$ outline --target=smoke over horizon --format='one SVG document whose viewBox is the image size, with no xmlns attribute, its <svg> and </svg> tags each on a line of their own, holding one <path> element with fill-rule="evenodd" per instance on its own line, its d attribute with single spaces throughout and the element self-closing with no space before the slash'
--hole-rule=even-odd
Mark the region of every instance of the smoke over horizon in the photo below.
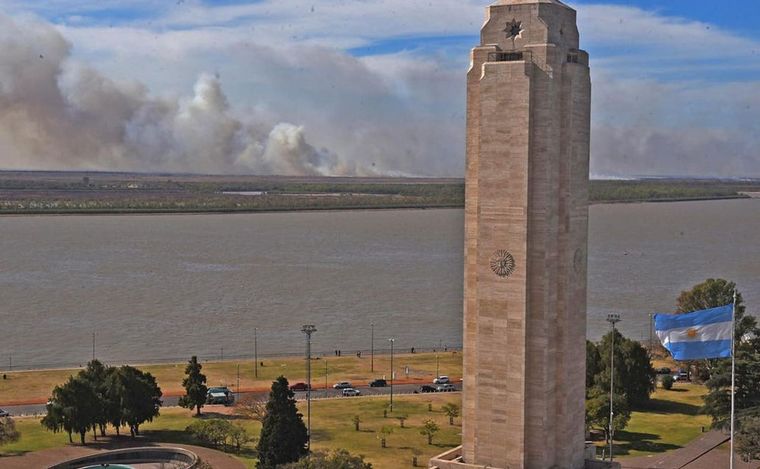
<svg viewBox="0 0 760 469">
<path fill-rule="evenodd" d="M 109 170 L 236 174 L 241 173 L 297 175 L 374 175 L 378 173 L 341 160 L 333 151 L 310 144 L 303 126 L 287 122 L 272 122 L 261 116 L 238 116 L 230 107 L 219 77 L 206 73 L 198 77 L 191 96 L 172 98 L 152 96 L 145 85 L 134 82 L 118 82 L 89 67 L 71 59 L 72 45 L 51 25 L 32 20 L 15 20 L 0 13 L 0 118 L 0 168 L 34 170 Z"/>
</svg>

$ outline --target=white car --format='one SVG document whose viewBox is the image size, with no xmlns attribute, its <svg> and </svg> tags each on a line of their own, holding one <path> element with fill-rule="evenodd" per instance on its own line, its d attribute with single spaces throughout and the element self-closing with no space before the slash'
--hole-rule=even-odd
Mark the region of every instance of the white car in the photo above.
<svg viewBox="0 0 760 469">
<path fill-rule="evenodd" d="M 342 381 L 334 384 L 333 387 L 335 389 L 345 389 L 350 388 L 352 387 L 350 382 L 346 381 Z"/>
<path fill-rule="evenodd" d="M 0 417 L 9 417 L 10 415 L 10 413 L 2 409 L 0 409 Z"/>
<path fill-rule="evenodd" d="M 453 384 L 447 383 L 446 383 L 438 386 L 437 385 L 436 391 L 439 392 L 451 392 L 456 391 L 456 389 Z"/>
<path fill-rule="evenodd" d="M 354 388 L 346 388 L 342 390 L 342 395 L 345 396 L 358 396 L 361 394 L 359 390 Z"/>
<path fill-rule="evenodd" d="M 450 382 L 450 381 L 449 377 L 445 375 L 442 375 L 437 377 L 433 380 L 433 384 L 445 384 Z"/>
</svg>

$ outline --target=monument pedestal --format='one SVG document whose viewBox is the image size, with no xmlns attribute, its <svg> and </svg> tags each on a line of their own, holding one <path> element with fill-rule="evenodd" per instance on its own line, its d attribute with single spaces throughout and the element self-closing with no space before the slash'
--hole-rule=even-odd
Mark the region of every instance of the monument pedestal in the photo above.
<svg viewBox="0 0 760 469">
<path fill-rule="evenodd" d="M 475 464 L 468 464 L 462 460 L 462 446 L 460 446 L 432 458 L 429 463 L 429 469 L 509 469 L 507 468 L 499 468 L 492 466 L 487 466 Z M 586 460 L 584 469 L 621 469 L 620 463 L 597 460 Z"/>
</svg>

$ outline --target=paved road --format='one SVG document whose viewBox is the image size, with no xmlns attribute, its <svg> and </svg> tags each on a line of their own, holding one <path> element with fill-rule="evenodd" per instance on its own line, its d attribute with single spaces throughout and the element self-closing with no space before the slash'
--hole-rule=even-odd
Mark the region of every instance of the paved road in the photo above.
<svg viewBox="0 0 760 469">
<path fill-rule="evenodd" d="M 2 408 L 13 416 L 36 415 L 41 415 L 45 413 L 45 405 L 38 405 L 6 406 Z M 311 399 L 316 399 L 335 398 L 342 397 L 342 391 L 330 388 L 326 389 L 313 389 Z M 378 388 L 363 386 L 364 387 L 355 387 L 360 390 L 362 396 L 377 395 L 385 395 L 390 393 L 390 387 Z M 414 384 L 405 384 L 401 385 L 394 385 L 393 389 L 394 395 L 410 394 L 419 389 L 420 385 Z M 177 406 L 179 397 L 175 396 L 163 397 L 163 406 L 168 407 Z M 240 393 L 240 398 L 248 396 L 266 396 L 268 392 L 248 393 Z M 306 392 L 296 392 L 296 399 L 301 400 L 306 400 Z M 461 384 L 454 384 L 457 391 L 461 390 Z"/>
</svg>

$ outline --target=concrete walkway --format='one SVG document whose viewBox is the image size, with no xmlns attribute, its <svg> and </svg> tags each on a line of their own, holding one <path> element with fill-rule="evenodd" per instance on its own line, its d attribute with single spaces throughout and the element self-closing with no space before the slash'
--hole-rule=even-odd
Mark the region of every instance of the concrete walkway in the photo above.
<svg viewBox="0 0 760 469">
<path fill-rule="evenodd" d="M 722 431 L 709 431 L 684 447 L 680 449 L 660 454 L 634 458 L 628 458 L 619 460 L 623 469 L 721 469 L 729 467 L 729 451 L 718 447 L 729 441 L 729 436 Z M 752 463 L 743 463 L 736 457 L 735 464 L 735 469 L 760 469 L 760 462 Z"/>
</svg>

